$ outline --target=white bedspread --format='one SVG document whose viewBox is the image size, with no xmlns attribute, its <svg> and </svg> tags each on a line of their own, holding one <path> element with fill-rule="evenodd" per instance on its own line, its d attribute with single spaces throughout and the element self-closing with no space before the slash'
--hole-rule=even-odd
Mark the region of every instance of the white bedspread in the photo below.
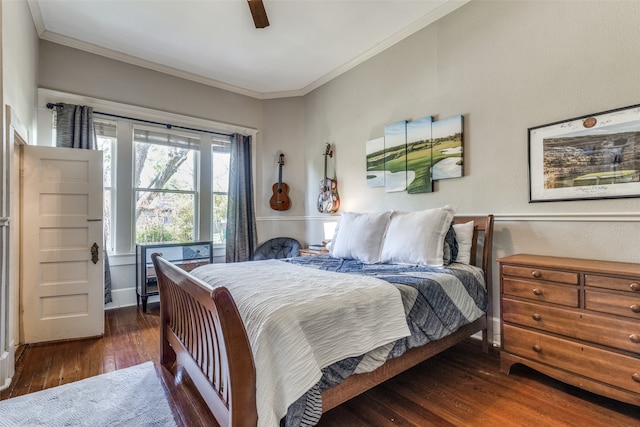
<svg viewBox="0 0 640 427">
<path fill-rule="evenodd" d="M 302 267 L 275 260 L 267 260 L 244 263 L 213 264 L 197 268 L 192 274 L 214 287 L 226 286 L 235 300 L 247 331 L 256 367 L 258 424 L 267 427 L 277 426 L 291 404 L 320 380 L 322 368 L 342 359 L 363 354 L 377 347 L 409 335 L 401 295 L 397 288 L 385 281 L 371 277 L 332 272 Z"/>
</svg>

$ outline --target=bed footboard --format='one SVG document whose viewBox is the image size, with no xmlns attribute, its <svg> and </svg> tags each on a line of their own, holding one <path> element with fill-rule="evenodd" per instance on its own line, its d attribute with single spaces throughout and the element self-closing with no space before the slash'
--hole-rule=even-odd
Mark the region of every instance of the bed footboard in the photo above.
<svg viewBox="0 0 640 427">
<path fill-rule="evenodd" d="M 180 364 L 187 372 L 218 422 L 222 426 L 255 426 L 257 422 L 255 367 L 246 332 L 236 306 L 228 290 L 222 287 L 211 290 L 196 279 L 156 254 L 152 254 L 152 258 L 157 276 L 161 302 L 161 351 L 160 362 L 164 365 Z"/>
<path fill-rule="evenodd" d="M 258 421 L 256 401 L 256 376 L 252 353 L 244 326 L 232 296 L 226 288 L 220 287 L 212 291 L 207 285 L 157 255 L 153 253 L 152 258 L 157 275 L 161 302 L 161 364 L 166 365 L 179 364 L 187 371 L 220 426 L 256 426 Z M 323 412 L 330 409 L 480 331 L 483 336 L 483 349 L 486 353 L 491 348 L 492 326 L 492 305 L 490 296 L 486 314 L 474 322 L 461 328 L 450 336 L 409 351 L 372 372 L 352 376 L 340 385 L 323 393 Z M 491 294 L 491 268 L 493 215 L 484 216 L 456 217 L 455 223 L 474 221 L 474 229 L 471 252 L 472 263 L 483 268 L 489 297 Z M 482 252 L 478 242 L 482 234 Z"/>
</svg>

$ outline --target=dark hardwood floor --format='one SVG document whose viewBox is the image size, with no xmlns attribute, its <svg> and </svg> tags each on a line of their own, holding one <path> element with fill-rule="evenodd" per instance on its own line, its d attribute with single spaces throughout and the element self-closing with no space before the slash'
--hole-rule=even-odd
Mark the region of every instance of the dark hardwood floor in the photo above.
<svg viewBox="0 0 640 427">
<path fill-rule="evenodd" d="M 450 349 L 323 415 L 320 426 L 494 426 L 625 426 L 640 425 L 640 408 L 604 398 L 564 384 L 522 366 L 513 367 L 511 376 L 500 374 L 498 354 L 483 355 L 477 342 L 469 341 Z M 177 421 L 182 426 L 215 426 L 188 376 L 182 371 L 159 366 L 159 306 L 151 304 L 146 315 L 134 307 L 111 310 L 105 313 L 105 337 L 23 347 L 18 351 L 15 377 L 10 386 L 0 393 L 0 400 L 14 397 L 149 361 L 154 361 Z"/>
</svg>

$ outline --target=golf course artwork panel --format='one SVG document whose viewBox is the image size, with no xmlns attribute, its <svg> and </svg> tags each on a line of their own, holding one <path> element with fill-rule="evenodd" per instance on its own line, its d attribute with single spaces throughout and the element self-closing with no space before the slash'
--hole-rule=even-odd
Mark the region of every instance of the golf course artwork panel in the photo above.
<svg viewBox="0 0 640 427">
<path fill-rule="evenodd" d="M 384 126 L 384 137 L 375 138 L 366 142 L 366 177 L 367 187 L 384 187 L 386 192 L 394 192 L 405 191 L 410 194 L 429 193 L 434 191 L 433 181 L 463 176 L 463 116 L 459 115 L 445 119 L 436 121 L 430 116 L 410 121 L 401 121 Z"/>
<path fill-rule="evenodd" d="M 463 177 L 463 116 L 459 115 L 434 122 L 432 129 L 432 174 L 433 180 L 438 180 Z"/>
<path fill-rule="evenodd" d="M 385 187 L 385 175 L 384 164 L 385 158 L 384 141 L 384 137 L 380 137 L 368 141 L 366 145 L 366 177 L 367 187 Z"/>
<path fill-rule="evenodd" d="M 529 162 L 530 202 L 558 201 L 631 197 L 640 197 L 640 105 L 632 106 L 536 127 L 529 129 Z"/>
<path fill-rule="evenodd" d="M 385 126 L 384 131 L 384 162 L 385 192 L 392 192 L 405 191 L 407 187 L 407 182 L 414 179 L 415 173 L 407 170 L 407 164 L 406 127 L 407 121 L 404 120 Z"/>
<path fill-rule="evenodd" d="M 407 123 L 407 190 L 408 194 L 429 193 L 433 192 L 432 170 L 432 131 L 433 117 L 429 116 L 424 118 L 412 121 Z M 409 180 L 410 172 L 413 179 Z"/>
</svg>

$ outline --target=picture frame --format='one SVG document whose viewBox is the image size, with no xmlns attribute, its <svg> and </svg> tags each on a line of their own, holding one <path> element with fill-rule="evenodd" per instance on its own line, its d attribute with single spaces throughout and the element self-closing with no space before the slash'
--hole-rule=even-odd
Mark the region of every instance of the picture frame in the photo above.
<svg viewBox="0 0 640 427">
<path fill-rule="evenodd" d="M 529 203 L 544 202 L 633 197 L 640 197 L 640 104 L 533 127 L 528 130 Z"/>
</svg>

